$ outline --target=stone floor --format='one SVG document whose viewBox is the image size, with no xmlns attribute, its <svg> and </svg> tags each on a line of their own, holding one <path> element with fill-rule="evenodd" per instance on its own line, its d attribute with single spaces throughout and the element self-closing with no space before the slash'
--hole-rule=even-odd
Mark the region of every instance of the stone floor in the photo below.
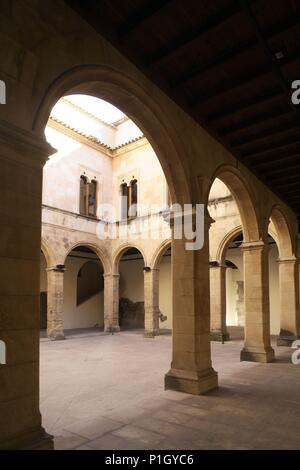
<svg viewBox="0 0 300 470">
<path fill-rule="evenodd" d="M 291 350 L 287 348 L 276 348 L 276 361 L 271 364 L 239 363 L 239 352 L 243 344 L 239 338 L 224 344 L 212 343 L 212 350 L 214 367 L 219 373 L 220 389 L 206 396 L 193 396 L 176 392 L 163 390 L 163 378 L 170 365 L 171 351 L 171 336 L 165 335 L 145 340 L 140 332 L 131 331 L 110 335 L 95 331 L 70 332 L 65 341 L 51 342 L 45 338 L 41 339 L 41 408 L 44 428 L 55 436 L 56 449 L 222 449 L 300 449 L 300 366 L 291 364 Z"/>
</svg>

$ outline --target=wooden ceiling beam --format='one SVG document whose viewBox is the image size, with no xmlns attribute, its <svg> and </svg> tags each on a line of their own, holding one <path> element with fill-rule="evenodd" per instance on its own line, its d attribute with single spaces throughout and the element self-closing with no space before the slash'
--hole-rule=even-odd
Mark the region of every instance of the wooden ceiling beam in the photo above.
<svg viewBox="0 0 300 470">
<path fill-rule="evenodd" d="M 269 179 L 272 183 L 276 185 L 282 181 L 287 182 L 300 181 L 300 171 L 298 172 L 297 173 L 296 171 L 289 175 L 284 175 L 276 177 L 269 178 Z M 300 190 L 300 186 L 299 184 L 299 188 Z"/>
<path fill-rule="evenodd" d="M 121 41 L 127 36 L 131 33 L 137 28 L 141 26 L 144 22 L 155 15 L 161 10 L 168 4 L 174 0 L 151 0 L 148 5 L 142 8 L 138 11 L 133 14 L 123 23 L 120 26 L 117 33 L 120 41 Z"/>
<path fill-rule="evenodd" d="M 263 123 L 267 121 L 271 121 L 278 118 L 278 117 L 283 115 L 292 114 L 290 107 L 286 104 L 280 105 L 267 112 L 263 112 L 260 116 L 251 117 L 244 120 L 240 120 L 239 124 L 233 124 L 226 126 L 217 128 L 218 135 L 226 137 L 230 134 L 234 134 L 235 132 L 248 130 L 249 128 L 253 129 L 258 125 Z"/>
<path fill-rule="evenodd" d="M 300 149 L 300 144 L 299 135 L 296 139 L 289 144 L 286 144 L 280 147 L 279 146 L 274 149 L 266 150 L 253 154 L 247 155 L 243 155 L 243 160 L 245 160 L 250 163 L 260 159 L 265 161 L 269 160 L 273 161 L 275 157 L 281 158 L 290 153 L 290 151 L 299 153 Z"/>
<path fill-rule="evenodd" d="M 269 47 L 268 41 L 257 20 L 253 11 L 250 0 L 239 0 L 239 3 L 244 10 L 245 14 L 253 28 L 256 36 L 261 45 L 261 47 L 265 55 L 267 61 L 270 67 L 277 79 L 282 89 L 285 94 L 290 105 L 292 110 L 296 113 L 298 113 L 298 109 L 292 102 L 290 98 L 291 92 L 290 87 L 290 83 L 288 83 L 282 71 L 278 61 L 274 60 L 274 56 Z"/>
<path fill-rule="evenodd" d="M 300 119 L 296 119 L 290 122 L 284 124 L 279 122 L 277 125 L 263 130 L 261 131 L 257 131 L 250 135 L 243 138 L 230 140 L 230 146 L 235 149 L 239 150 L 248 145 L 253 143 L 258 142 L 263 139 L 265 139 L 282 134 L 285 134 L 290 131 L 297 129 L 300 124 Z"/>
<path fill-rule="evenodd" d="M 292 152 L 283 156 L 281 155 L 274 157 L 270 160 L 266 160 L 259 162 L 254 162 L 252 166 L 255 170 L 263 170 L 264 168 L 268 169 L 279 168 L 286 168 L 286 165 L 292 163 L 296 163 L 300 162 L 300 151 L 296 152 Z"/>
<path fill-rule="evenodd" d="M 287 137 L 287 138 L 280 142 L 270 143 L 265 144 L 262 146 L 247 151 L 245 150 L 241 152 L 241 156 L 242 158 L 251 159 L 249 160 L 258 158 L 262 155 L 269 155 L 267 154 L 274 152 L 272 151 L 280 152 L 288 147 L 295 145 L 300 145 L 299 134 L 295 137 L 291 138 L 292 137 Z"/>
<path fill-rule="evenodd" d="M 267 103 L 281 96 L 284 96 L 282 91 L 279 86 L 277 86 L 270 90 L 266 91 L 265 90 L 259 94 L 253 97 L 244 100 L 237 105 L 232 107 L 225 110 L 220 109 L 218 112 L 208 115 L 204 115 L 205 122 L 211 123 L 219 120 L 226 119 L 238 113 L 243 112 L 249 109 L 257 107 Z"/>
<path fill-rule="evenodd" d="M 295 165 L 282 168 L 279 168 L 274 170 L 268 171 L 265 175 L 267 179 L 272 179 L 272 177 L 276 177 L 277 175 L 284 176 L 291 174 L 291 172 L 298 172 L 298 169 L 300 172 L 300 157 L 299 159 L 299 163 Z"/>
<path fill-rule="evenodd" d="M 220 86 L 214 87 L 206 90 L 202 93 L 195 93 L 192 97 L 190 101 L 190 106 L 193 108 L 198 108 L 205 103 L 211 100 L 215 99 L 219 99 L 220 95 L 227 94 L 237 90 L 238 89 L 245 86 L 250 83 L 267 76 L 271 76 L 272 72 L 268 65 L 263 65 L 251 71 L 245 72 L 244 71 L 243 75 L 235 79 L 230 80 L 226 82 Z"/>
<path fill-rule="evenodd" d="M 294 188 L 290 189 L 282 190 L 282 195 L 284 198 L 288 198 L 300 195 L 300 193 L 299 188 Z"/>
<path fill-rule="evenodd" d="M 233 47 L 226 50 L 216 57 L 212 57 L 209 61 L 191 67 L 180 75 L 178 75 L 170 80 L 170 84 L 171 88 L 179 87 L 187 82 L 196 78 L 200 75 L 206 73 L 215 68 L 222 66 L 233 59 L 235 59 L 240 55 L 254 48 L 260 46 L 257 37 L 254 37 L 244 41 Z M 265 33 L 265 37 L 269 40 L 287 31 L 300 24 L 300 17 L 296 16 L 283 23 L 274 26 Z"/>
<path fill-rule="evenodd" d="M 204 24 L 193 30 L 179 35 L 171 42 L 167 45 L 159 49 L 148 55 L 146 59 L 146 63 L 148 67 L 156 65 L 170 56 L 175 53 L 177 54 L 185 47 L 191 43 L 198 39 L 204 34 L 210 30 L 216 27 L 221 23 L 225 22 L 233 16 L 238 13 L 242 10 L 241 6 L 236 1 L 232 1 L 230 5 L 228 5 L 220 11 L 208 17 Z"/>
<path fill-rule="evenodd" d="M 297 188 L 297 189 L 299 192 L 300 195 L 300 188 L 299 181 L 295 181 L 297 182 L 293 182 L 287 183 L 277 184 L 276 187 L 280 189 L 286 189 Z"/>
<path fill-rule="evenodd" d="M 291 92 L 290 88 L 283 88 L 282 84 L 279 82 L 269 64 L 260 65 L 260 66 L 252 70 L 244 71 L 243 75 L 235 79 L 233 79 L 220 86 L 205 90 L 205 93 L 194 94 L 190 101 L 190 105 L 192 108 L 196 108 L 213 99 L 219 98 L 220 95 L 235 92 L 240 88 L 252 83 L 269 75 L 273 77 L 273 81 L 276 81 L 281 87 L 283 93 L 288 96 L 288 102 L 292 111 L 297 113 L 297 108 L 291 102 L 290 98 Z M 293 54 L 288 56 L 281 61 L 282 66 L 285 66 L 299 60 L 299 55 L 300 51 L 298 48 Z"/>
</svg>

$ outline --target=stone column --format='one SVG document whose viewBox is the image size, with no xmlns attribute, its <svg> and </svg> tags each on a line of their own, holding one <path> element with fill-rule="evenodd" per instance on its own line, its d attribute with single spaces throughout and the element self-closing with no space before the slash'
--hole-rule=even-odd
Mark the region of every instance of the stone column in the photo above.
<svg viewBox="0 0 300 470">
<path fill-rule="evenodd" d="M 218 376 L 212 367 L 211 358 L 210 325 L 209 265 L 209 237 L 208 230 L 210 218 L 205 222 L 204 234 L 204 246 L 200 250 L 192 251 L 187 251 L 185 245 L 186 240 L 174 239 L 174 232 L 172 243 L 172 272 L 173 292 L 172 296 L 173 310 L 172 361 L 170 370 L 165 377 L 165 388 L 193 394 L 202 394 L 218 387 Z"/>
<path fill-rule="evenodd" d="M 0 366 L 0 449 L 49 449 L 53 447 L 51 436 L 47 435 L 41 425 L 41 417 L 39 409 L 39 320 L 41 228 L 42 181 L 42 168 L 47 156 L 55 152 L 49 145 L 32 134 L 2 120 L 0 124 L 0 165 L 1 169 L 0 204 L 1 220 L 0 241 L 0 341 L 5 342 L 6 356 L 6 364 Z"/>
<path fill-rule="evenodd" d="M 279 267 L 279 283 L 280 305 L 280 333 L 277 342 L 277 346 L 291 346 L 294 341 L 300 338 L 300 323 L 299 300 L 299 260 L 295 258 L 278 259 Z"/>
<path fill-rule="evenodd" d="M 144 298 L 145 320 L 145 337 L 153 337 L 159 333 L 159 269 L 144 268 Z"/>
<path fill-rule="evenodd" d="M 119 321 L 119 274 L 113 274 L 104 274 L 104 332 L 120 332 Z"/>
<path fill-rule="evenodd" d="M 268 245 L 262 241 L 243 243 L 242 248 L 243 252 L 244 274 L 245 323 L 245 342 L 243 350 L 241 352 L 241 361 L 266 362 L 271 362 L 274 358 L 274 352 L 271 346 L 270 337 L 269 289 L 268 249 Z"/>
<path fill-rule="evenodd" d="M 225 265 L 219 265 L 216 261 L 216 264 L 210 264 L 210 300 L 211 322 L 211 339 L 215 341 L 221 341 L 223 342 L 229 340 L 229 334 L 227 330 L 226 321 L 226 269 L 227 269 Z"/>
<path fill-rule="evenodd" d="M 51 267 L 47 269 L 47 279 L 48 283 L 47 296 L 47 335 L 52 341 L 65 339 L 63 327 L 63 313 L 64 291 L 64 268 Z"/>
</svg>

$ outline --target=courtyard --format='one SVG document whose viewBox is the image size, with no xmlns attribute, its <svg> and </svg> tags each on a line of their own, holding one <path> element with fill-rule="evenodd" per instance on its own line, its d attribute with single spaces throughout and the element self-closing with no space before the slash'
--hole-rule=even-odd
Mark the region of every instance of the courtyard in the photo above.
<svg viewBox="0 0 300 470">
<path fill-rule="evenodd" d="M 164 392 L 163 376 L 169 369 L 171 357 L 171 335 L 161 335 L 151 339 L 145 339 L 142 331 L 130 330 L 116 334 L 110 335 L 96 329 L 66 331 L 66 340 L 53 342 L 46 338 L 41 338 L 41 411 L 43 418 L 43 425 L 50 434 L 54 435 L 55 449 L 75 449 L 82 450 L 111 449 L 115 450 L 136 449 L 300 449 L 300 367 L 291 363 L 291 349 L 287 347 L 277 347 L 272 337 L 272 345 L 275 350 L 276 360 L 270 364 L 240 362 L 240 352 L 244 343 L 235 329 L 230 331 L 232 340 L 224 344 L 212 342 L 213 367 L 218 371 L 220 388 L 206 395 L 194 396 L 169 390 Z"/>
</svg>

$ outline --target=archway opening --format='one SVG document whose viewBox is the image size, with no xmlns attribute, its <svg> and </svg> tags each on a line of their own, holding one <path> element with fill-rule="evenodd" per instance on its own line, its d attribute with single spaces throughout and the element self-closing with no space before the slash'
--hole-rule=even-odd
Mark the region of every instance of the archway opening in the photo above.
<svg viewBox="0 0 300 470">
<path fill-rule="evenodd" d="M 170 226 L 164 216 L 171 192 L 172 200 L 176 201 L 175 184 L 171 174 L 176 164 L 176 155 L 172 156 L 173 167 L 167 162 L 166 141 L 159 133 L 160 124 L 154 116 L 151 121 L 148 116 L 141 129 L 124 113 L 88 90 L 89 95 L 78 95 L 78 87 L 58 101 L 52 110 L 46 129 L 47 140 L 56 151 L 44 167 L 42 222 L 43 236 L 51 246 L 51 258 L 48 263 L 53 290 L 51 298 L 51 339 L 61 339 L 64 332 L 68 341 L 58 343 L 65 352 L 73 351 L 75 361 L 81 364 L 83 360 L 78 351 L 87 359 L 87 368 L 93 363 L 93 372 L 101 377 L 106 386 L 106 394 L 111 394 L 114 408 L 120 407 L 120 395 L 115 394 L 114 385 L 111 381 L 112 355 L 116 369 L 121 365 L 136 377 L 140 376 L 136 357 L 143 357 L 143 368 L 157 370 L 162 367 L 161 376 L 168 368 L 169 354 L 165 355 L 166 361 L 163 365 L 159 351 L 150 355 L 151 341 L 142 347 L 134 342 L 137 337 L 140 342 L 142 335 L 131 336 L 129 355 L 124 359 L 122 347 L 129 344 L 126 330 L 145 331 L 145 309 L 150 314 L 156 310 L 152 301 L 153 293 L 151 281 L 152 267 L 150 262 L 163 242 L 171 237 Z M 78 365 L 72 362 L 69 366 L 68 374 L 77 393 L 76 380 Z M 188 203 L 181 186 L 185 184 L 182 171 L 177 193 Z M 62 400 L 58 397 L 62 412 L 62 419 L 53 432 L 57 433 L 63 424 L 65 416 Z M 126 394 L 129 398 L 136 401 L 136 392 L 130 382 Z M 142 107 L 136 107 L 134 97 L 130 95 L 130 102 L 135 105 L 130 115 L 136 117 Z M 56 343 L 44 342 L 42 346 L 50 365 L 47 353 Z M 104 404 L 101 410 L 104 416 L 109 413 L 110 404 Z M 129 103 L 115 90 L 120 102 L 130 107 Z M 97 378 L 93 377 L 86 386 L 95 382 L 94 389 L 99 389 Z M 150 144 L 146 136 L 146 126 L 152 127 L 149 133 L 152 137 Z M 147 278 L 147 304 L 145 308 L 145 278 Z M 72 413 L 79 418 L 76 407 L 72 407 Z M 101 366 L 92 354 L 99 354 Z M 52 373 L 49 368 L 44 375 L 50 378 Z M 44 425 L 51 431 L 51 420 Z M 96 332 L 92 340 L 90 334 L 91 329 Z M 118 370 L 117 375 L 121 381 L 122 374 Z M 166 347 L 171 351 L 171 340 Z M 121 334 L 115 334 L 120 326 Z M 58 331 L 60 338 L 54 338 Z M 143 108 L 143 116 L 148 114 Z M 135 248 L 135 242 L 141 249 Z"/>
<path fill-rule="evenodd" d="M 160 316 L 159 321 L 159 325 L 160 333 L 171 333 L 173 325 L 172 306 L 172 279 L 171 262 L 172 250 L 170 245 L 164 252 L 161 257 L 158 264 L 159 276 L 159 312 Z"/>
<path fill-rule="evenodd" d="M 46 336 L 47 326 L 47 292 L 48 288 L 47 277 L 47 262 L 46 257 L 41 249 L 40 260 L 40 328 L 42 336 Z"/>
<path fill-rule="evenodd" d="M 225 255 L 226 259 L 225 263 L 226 269 L 226 326 L 228 333 L 228 339 L 243 339 L 244 337 L 245 316 L 244 295 L 244 285 L 243 254 L 241 249 L 241 245 L 243 241 L 243 234 L 240 233 L 229 242 Z"/>
<path fill-rule="evenodd" d="M 171 256 L 172 254 L 171 241 L 167 239 L 157 251 L 151 263 L 153 272 L 153 277 L 155 281 L 157 293 L 156 292 L 157 311 L 158 319 L 157 323 L 159 334 L 171 334 L 173 326 L 172 297 L 172 275 Z"/>
<path fill-rule="evenodd" d="M 291 236 L 292 231 L 287 218 L 282 208 L 276 205 L 272 209 L 269 222 L 269 237 L 272 241 L 272 249 L 270 252 L 269 273 L 270 271 L 270 316 L 271 320 L 270 325 L 271 334 L 277 336 L 277 346 L 291 346 L 300 333 L 299 322 L 299 267 L 296 252 L 296 238 Z"/>
<path fill-rule="evenodd" d="M 63 307 L 63 324 L 66 335 L 68 335 L 68 330 L 84 330 L 92 329 L 103 330 L 104 326 L 104 269 L 100 259 L 92 249 L 83 245 L 81 245 L 74 248 L 68 255 L 65 261 L 64 284 Z"/>
<path fill-rule="evenodd" d="M 119 290 L 119 324 L 121 331 L 128 330 L 139 330 L 144 331 L 145 325 L 144 285 L 144 272 L 145 264 L 142 253 L 137 248 L 133 247 L 127 249 L 122 255 L 119 261 L 119 269 L 120 281 Z"/>
<path fill-rule="evenodd" d="M 270 319 L 270 332 L 272 336 L 278 336 L 280 331 L 280 303 L 279 280 L 279 272 L 278 265 L 279 253 L 278 246 L 274 238 L 269 234 L 268 235 L 269 259 L 269 297 Z"/>
<path fill-rule="evenodd" d="M 208 200 L 208 211 L 213 220 L 209 233 L 210 255 L 210 290 L 211 312 L 211 339 L 223 342 L 229 340 L 230 336 L 242 338 L 244 334 L 244 291 L 243 268 L 243 256 L 240 248 L 244 238 L 246 218 L 241 216 L 241 206 L 237 203 L 236 194 L 242 192 L 235 174 L 230 181 L 230 172 L 225 172 L 224 181 L 222 175 L 215 179 L 211 187 Z M 235 192 L 234 194 L 227 184 L 228 182 L 233 184 Z M 247 230 L 248 235 L 251 230 Z"/>
</svg>

